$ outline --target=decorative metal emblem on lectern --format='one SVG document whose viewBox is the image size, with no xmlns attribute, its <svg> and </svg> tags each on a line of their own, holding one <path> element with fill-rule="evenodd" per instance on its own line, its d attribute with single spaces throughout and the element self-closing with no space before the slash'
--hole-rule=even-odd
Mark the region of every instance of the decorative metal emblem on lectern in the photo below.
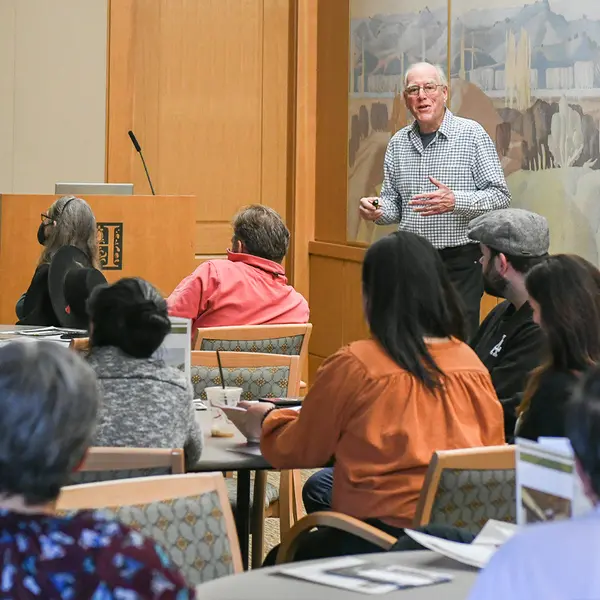
<svg viewBox="0 0 600 600">
<path fill-rule="evenodd" d="M 102 270 L 122 270 L 123 266 L 123 223 L 115 222 L 97 222 L 97 229 L 100 261 Z"/>
</svg>

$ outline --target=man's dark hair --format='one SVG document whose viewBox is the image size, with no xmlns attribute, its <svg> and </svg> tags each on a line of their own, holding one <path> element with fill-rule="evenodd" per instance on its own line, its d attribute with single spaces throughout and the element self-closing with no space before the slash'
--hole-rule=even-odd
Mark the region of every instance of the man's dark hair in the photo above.
<svg viewBox="0 0 600 600">
<path fill-rule="evenodd" d="M 488 246 L 490 253 L 490 262 L 502 253 L 510 265 L 518 272 L 524 275 L 530 271 L 535 266 L 548 258 L 547 254 L 537 257 L 516 256 L 505 253 Z"/>
<path fill-rule="evenodd" d="M 68 484 L 72 473 L 82 460 L 94 433 L 99 403 L 99 395 L 94 371 L 76 353 L 53 342 L 26 342 L 14 341 L 0 348 L 0 496 L 22 496 L 27 505 L 42 505 L 53 501 L 58 497 L 61 487 Z"/>
<path fill-rule="evenodd" d="M 238 241 L 243 244 L 247 253 L 279 263 L 283 261 L 288 249 L 290 240 L 290 233 L 279 214 L 271 208 L 260 205 L 251 205 L 244 208 L 233 219 L 233 241 Z"/>
<path fill-rule="evenodd" d="M 566 418 L 566 433 L 583 470 L 590 479 L 591 485 L 595 494 L 600 497 L 600 366 L 594 366 L 586 372 L 575 389 L 571 400 L 567 407 Z"/>
<path fill-rule="evenodd" d="M 93 291 L 88 301 L 88 310 L 91 325 L 90 342 L 91 347 L 110 346 L 117 347 L 127 354 L 137 358 L 149 358 L 160 346 L 171 329 L 171 325 L 168 315 L 166 302 L 160 293 L 148 282 L 140 278 L 124 278 L 111 285 L 98 286 Z"/>
<path fill-rule="evenodd" d="M 391 234 L 377 241 L 367 250 L 363 264 L 362 281 L 368 323 L 373 336 L 395 362 L 432 391 L 440 388 L 444 375 L 427 348 L 424 337 L 451 338 L 465 339 L 465 324 L 462 304 L 451 282 L 437 250 L 425 239 L 411 232 L 400 231 Z"/>
</svg>

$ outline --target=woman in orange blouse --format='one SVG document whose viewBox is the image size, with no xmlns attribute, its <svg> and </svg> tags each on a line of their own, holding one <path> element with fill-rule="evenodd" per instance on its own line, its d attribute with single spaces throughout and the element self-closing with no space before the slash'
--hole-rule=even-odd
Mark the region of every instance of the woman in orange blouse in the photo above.
<svg viewBox="0 0 600 600">
<path fill-rule="evenodd" d="M 248 410 L 256 427 L 261 427 L 261 450 L 266 459 L 277 469 L 315 468 L 335 459 L 332 509 L 356 517 L 398 536 L 403 528 L 411 525 L 426 470 L 434 450 L 504 444 L 503 414 L 487 370 L 467 344 L 463 342 L 464 321 L 457 297 L 438 253 L 428 241 L 412 233 L 399 231 L 376 242 L 366 252 L 362 274 L 364 307 L 372 339 L 355 342 L 341 349 L 322 364 L 299 412 L 289 409 L 276 410 L 269 402 L 251 405 Z M 322 528 L 310 536 L 297 555 L 303 559 L 351 553 L 346 534 Z M 356 551 L 369 551 L 364 546 Z"/>
</svg>

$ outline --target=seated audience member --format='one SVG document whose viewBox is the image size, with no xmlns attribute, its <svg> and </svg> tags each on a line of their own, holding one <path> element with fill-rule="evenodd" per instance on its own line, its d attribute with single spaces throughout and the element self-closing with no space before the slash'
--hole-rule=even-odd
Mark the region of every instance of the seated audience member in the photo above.
<svg viewBox="0 0 600 600">
<path fill-rule="evenodd" d="M 266 460 L 276 468 L 315 468 L 334 458 L 332 509 L 367 522 L 397 537 L 412 521 L 427 468 L 434 450 L 484 446 L 504 443 L 502 410 L 493 388 L 489 374 L 475 354 L 461 339 L 464 334 L 464 318 L 456 295 L 438 253 L 427 240 L 409 232 L 399 231 L 379 240 L 369 248 L 364 259 L 362 279 L 365 312 L 373 339 L 355 342 L 341 349 L 323 363 L 299 411 L 287 409 L 275 410 L 270 403 L 247 404 L 253 434 L 261 435 L 261 448 Z M 332 529 L 322 529 L 310 534 L 297 555 L 298 560 L 372 551 L 374 546 Z"/>
<path fill-rule="evenodd" d="M 531 375 L 518 410 L 519 416 L 515 432 L 517 436 L 535 440 L 540 436 L 565 437 L 565 418 L 564 411 L 570 392 L 579 374 L 600 361 L 600 272 L 590 263 L 578 256 L 566 255 L 555 255 L 533 268 L 527 275 L 526 286 L 534 313 L 534 319 L 541 327 L 546 337 L 547 359 Z"/>
<path fill-rule="evenodd" d="M 154 355 L 171 328 L 165 301 L 154 287 L 144 280 L 136 278 L 124 278 L 109 286 L 100 286 L 93 291 L 88 303 L 90 318 L 90 350 L 87 359 L 97 375 L 103 398 L 99 421 L 94 441 L 95 446 L 171 448 L 184 448 L 187 462 L 193 464 L 200 458 L 203 442 L 202 432 L 195 420 L 192 386 L 182 371 L 166 365 L 162 359 Z"/>
<path fill-rule="evenodd" d="M 288 284 L 282 264 L 289 246 L 290 234 L 281 217 L 272 209 L 259 205 L 252 205 L 240 211 L 233 221 L 232 249 L 227 251 L 227 260 L 211 260 L 203 263 L 179 284 L 167 300 L 169 313 L 174 316 L 192 319 L 192 333 L 200 327 L 307 323 L 309 318 L 308 304 L 304 297 Z"/>
<path fill-rule="evenodd" d="M 494 387 L 504 410 L 505 434 L 508 439 L 512 439 L 516 421 L 516 412 L 529 375 L 541 362 L 544 341 L 542 332 L 533 319 L 533 313 L 525 286 L 525 277 L 528 271 L 547 256 L 549 245 L 549 231 L 546 219 L 538 214 L 513 208 L 494 211 L 480 216 L 470 222 L 468 234 L 471 239 L 479 241 L 481 246 L 484 288 L 488 295 L 507 299 L 492 310 L 483 322 L 470 344 L 490 373 Z"/>
<path fill-rule="evenodd" d="M 96 221 L 90 206 L 82 199 L 72 196 L 65 196 L 56 200 L 45 213 L 41 214 L 41 222 L 37 232 L 37 240 L 43 247 L 38 264 L 29 287 L 17 303 L 16 310 L 19 325 L 60 326 L 60 321 L 53 308 L 48 285 L 48 275 L 51 261 L 58 250 L 66 246 L 74 246 L 85 254 L 89 262 L 87 266 L 100 269 Z"/>
<path fill-rule="evenodd" d="M 594 367 L 582 379 L 567 410 L 566 432 L 575 453 L 578 472 L 581 476 L 586 494 L 595 507 L 588 515 L 577 518 L 527 526 L 499 549 L 479 576 L 470 595 L 470 600 L 538 599 L 543 600 L 590 599 L 599 598 L 600 582 L 600 571 L 597 567 L 599 550 L 600 524 L 600 368 Z"/>
<path fill-rule="evenodd" d="M 77 354 L 52 342 L 12 342 L 0 348 L 0 524 L 1 586 L 3 598 L 81 599 L 86 598 L 150 598 L 157 599 L 194 598 L 194 592 L 186 588 L 183 578 L 164 550 L 138 532 L 97 512 L 84 511 L 58 516 L 55 509 L 61 487 L 67 484 L 72 473 L 82 461 L 93 435 L 100 400 L 93 372 Z"/>
</svg>

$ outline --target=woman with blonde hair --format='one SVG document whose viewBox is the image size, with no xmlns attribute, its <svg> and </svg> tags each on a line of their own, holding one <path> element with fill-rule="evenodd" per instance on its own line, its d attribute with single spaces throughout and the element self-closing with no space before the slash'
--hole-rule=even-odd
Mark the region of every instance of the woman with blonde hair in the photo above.
<svg viewBox="0 0 600 600">
<path fill-rule="evenodd" d="M 27 292 L 19 300 L 16 309 L 19 325 L 59 326 L 60 322 L 52 305 L 48 287 L 48 276 L 50 264 L 56 253 L 65 246 L 73 246 L 85 254 L 91 268 L 100 269 L 96 221 L 90 206 L 83 199 L 72 196 L 63 196 L 55 201 L 46 212 L 41 214 L 41 221 L 37 233 L 37 240 L 43 247 L 38 264 Z"/>
</svg>

